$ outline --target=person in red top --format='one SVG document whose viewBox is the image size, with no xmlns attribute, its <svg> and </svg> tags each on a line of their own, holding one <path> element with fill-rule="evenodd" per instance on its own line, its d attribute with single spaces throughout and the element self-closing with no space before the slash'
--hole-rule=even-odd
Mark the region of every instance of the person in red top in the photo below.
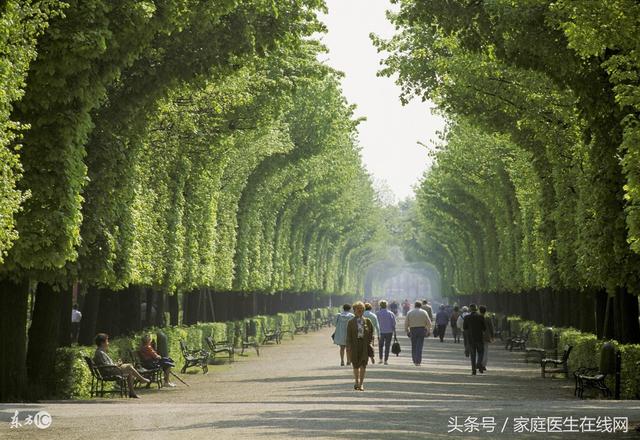
<svg viewBox="0 0 640 440">
<path fill-rule="evenodd" d="M 158 365 L 162 367 L 164 374 L 164 386 L 175 387 L 175 385 L 169 381 L 170 371 L 174 365 L 172 360 L 168 358 L 164 358 L 157 353 L 153 347 L 151 337 L 148 333 L 142 337 L 142 343 L 139 352 L 143 366 L 146 368 L 156 368 Z"/>
</svg>

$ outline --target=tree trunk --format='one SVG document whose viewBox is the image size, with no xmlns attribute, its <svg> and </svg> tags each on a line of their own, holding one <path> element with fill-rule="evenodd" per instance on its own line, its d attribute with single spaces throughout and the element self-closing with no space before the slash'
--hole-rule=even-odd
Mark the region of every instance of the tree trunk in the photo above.
<svg viewBox="0 0 640 440">
<path fill-rule="evenodd" d="M 100 289 L 94 286 L 88 286 L 81 312 L 82 312 L 82 317 L 80 327 L 78 342 L 81 345 L 93 345 L 96 332 L 96 328 L 99 309 L 100 297 Z"/>
<path fill-rule="evenodd" d="M 151 288 L 147 288 L 145 296 L 145 306 L 146 304 L 145 312 L 143 318 L 143 323 L 144 327 L 151 327 L 153 324 L 153 312 L 155 300 L 155 291 Z"/>
<path fill-rule="evenodd" d="M 197 322 L 208 322 L 207 316 L 207 312 L 208 308 L 206 303 L 207 289 L 203 288 L 199 288 L 201 289 L 196 290 L 198 299 L 198 311 Z"/>
<path fill-rule="evenodd" d="M 142 288 L 136 285 L 132 285 L 122 291 L 116 293 L 118 299 L 119 313 L 117 317 L 120 322 L 120 334 L 127 334 L 131 332 L 136 332 L 141 330 L 141 302 Z"/>
<path fill-rule="evenodd" d="M 163 291 L 158 291 L 156 297 L 156 314 L 155 325 L 159 327 L 163 327 L 166 325 L 165 318 L 164 314 L 166 309 L 166 295 Z"/>
<path fill-rule="evenodd" d="M 28 299 L 28 281 L 24 280 L 18 283 L 5 279 L 0 281 L 0 312 L 2 316 L 0 323 L 0 402 L 21 401 L 25 396 L 27 376 L 26 365 L 26 334 Z"/>
<path fill-rule="evenodd" d="M 39 398 L 51 396 L 55 388 L 55 378 L 53 374 L 55 363 L 55 354 L 59 340 L 62 299 L 63 295 L 61 291 L 54 290 L 52 285 L 45 283 L 38 283 L 36 291 L 36 297 L 33 316 L 28 335 L 27 366 L 27 372 L 30 387 L 34 397 Z"/>
<path fill-rule="evenodd" d="M 604 289 L 600 289 L 595 291 L 593 297 L 594 306 L 595 324 L 596 330 L 595 332 L 598 338 L 603 339 L 605 332 L 605 321 L 607 302 L 607 293 Z"/>
<path fill-rule="evenodd" d="M 173 294 L 168 296 L 169 309 L 170 317 L 170 325 L 175 326 L 179 325 L 179 308 L 178 293 Z"/>
<path fill-rule="evenodd" d="M 619 297 L 618 299 L 619 323 L 619 334 L 616 339 L 622 343 L 640 343 L 640 325 L 638 319 L 638 297 L 628 293 L 626 288 L 622 288 L 616 293 Z"/>
<path fill-rule="evenodd" d="M 613 311 L 614 306 L 613 305 L 613 297 L 607 294 L 607 297 L 605 311 L 605 316 L 603 328 L 603 339 L 613 339 L 614 337 Z"/>
<path fill-rule="evenodd" d="M 210 289 L 206 289 L 206 300 L 208 307 L 209 314 L 209 318 L 208 322 L 215 322 L 215 312 L 213 304 L 213 294 Z"/>
<path fill-rule="evenodd" d="M 107 333 L 112 339 L 120 335 L 119 316 L 119 297 L 117 293 L 109 289 L 100 289 L 99 312 L 97 318 L 96 331 L 100 333 Z"/>
<path fill-rule="evenodd" d="M 251 296 L 251 314 L 252 316 L 256 316 L 258 313 L 258 294 L 254 293 Z"/>
<path fill-rule="evenodd" d="M 186 325 L 192 325 L 196 323 L 198 318 L 198 313 L 199 309 L 198 304 L 199 300 L 199 296 L 196 291 L 183 292 L 183 323 Z"/>
<path fill-rule="evenodd" d="M 71 337 L 71 314 L 73 303 L 73 286 L 70 286 L 61 292 L 60 322 L 59 341 L 59 346 L 70 346 L 72 342 Z"/>
</svg>

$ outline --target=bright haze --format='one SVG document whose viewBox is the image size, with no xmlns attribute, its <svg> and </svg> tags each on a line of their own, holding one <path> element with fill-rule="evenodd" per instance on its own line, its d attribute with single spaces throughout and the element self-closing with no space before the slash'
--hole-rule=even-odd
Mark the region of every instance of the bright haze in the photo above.
<svg viewBox="0 0 640 440">
<path fill-rule="evenodd" d="M 394 26 L 386 20 L 385 11 L 393 7 L 388 0 L 326 0 L 329 12 L 321 18 L 329 30 L 321 39 L 330 51 L 321 58 L 329 65 L 345 73 L 342 83 L 344 94 L 350 103 L 357 105 L 356 116 L 368 119 L 359 126 L 359 138 L 364 163 L 376 182 L 390 188 L 399 200 L 413 195 L 413 186 L 419 181 L 430 162 L 427 149 L 417 143 L 431 145 L 437 138 L 436 132 L 444 128 L 443 118 L 431 113 L 432 104 L 415 99 L 404 107 L 399 100 L 400 88 L 394 82 L 394 78 L 375 76 L 381 67 L 379 63 L 384 54 L 378 54 L 369 37 L 372 32 L 386 39 L 394 34 Z"/>
</svg>

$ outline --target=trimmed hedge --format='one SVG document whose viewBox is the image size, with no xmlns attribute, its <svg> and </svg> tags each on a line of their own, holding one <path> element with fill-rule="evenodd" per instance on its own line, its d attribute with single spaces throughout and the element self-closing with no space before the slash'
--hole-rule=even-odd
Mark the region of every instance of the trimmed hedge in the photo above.
<svg viewBox="0 0 640 440">
<path fill-rule="evenodd" d="M 573 346 L 568 363 L 570 378 L 575 370 L 582 367 L 593 368 L 599 368 L 601 348 L 607 342 L 611 342 L 621 354 L 621 399 L 635 399 L 637 394 L 640 390 L 640 373 L 636 365 L 640 358 L 640 344 L 621 344 L 614 340 L 608 341 L 600 340 L 593 333 L 584 333 L 572 328 L 553 328 L 554 333 L 559 334 L 558 350 L 561 354 L 564 345 L 569 345 Z M 517 334 L 520 330 L 531 328 L 528 345 L 532 347 L 542 347 L 545 326 L 532 321 L 526 321 L 516 316 L 508 317 L 512 334 Z M 607 384 L 613 392 L 614 388 L 614 377 L 608 377 Z"/>
<path fill-rule="evenodd" d="M 212 335 L 216 341 L 227 340 L 233 341 L 234 346 L 238 347 L 245 334 L 245 321 L 199 323 L 189 327 L 181 326 L 157 328 L 153 327 L 134 334 L 129 337 L 121 337 L 110 339 L 109 354 L 112 359 L 129 359 L 129 350 L 138 350 L 142 336 L 147 333 L 154 335 L 158 330 L 162 330 L 167 336 L 169 356 L 173 358 L 176 364 L 175 371 L 181 369 L 184 364 L 184 360 L 181 354 L 179 341 L 184 340 L 190 348 L 207 348 L 205 338 Z M 60 347 L 56 352 L 56 361 L 54 370 L 56 386 L 52 397 L 59 399 L 90 399 L 91 374 L 82 356 L 92 357 L 96 348 L 84 346 Z M 272 316 L 257 316 L 249 319 L 255 320 L 257 328 L 258 340 L 261 340 L 262 326 L 267 325 L 272 329 L 278 322 L 282 329 L 289 329 L 294 330 L 294 323 L 303 324 L 305 317 L 305 311 L 298 311 L 290 313 L 282 313 Z M 334 313 L 338 310 L 333 308 L 313 309 L 313 314 L 318 309 L 324 318 Z"/>
</svg>

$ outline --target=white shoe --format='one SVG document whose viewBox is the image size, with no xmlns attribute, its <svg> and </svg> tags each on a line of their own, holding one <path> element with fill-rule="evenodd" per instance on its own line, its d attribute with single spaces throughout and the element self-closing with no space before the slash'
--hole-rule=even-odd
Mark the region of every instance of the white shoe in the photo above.
<svg viewBox="0 0 640 440">
<path fill-rule="evenodd" d="M 166 387 L 175 387 L 177 386 L 173 383 L 169 382 L 165 382 L 164 385 Z"/>
</svg>

